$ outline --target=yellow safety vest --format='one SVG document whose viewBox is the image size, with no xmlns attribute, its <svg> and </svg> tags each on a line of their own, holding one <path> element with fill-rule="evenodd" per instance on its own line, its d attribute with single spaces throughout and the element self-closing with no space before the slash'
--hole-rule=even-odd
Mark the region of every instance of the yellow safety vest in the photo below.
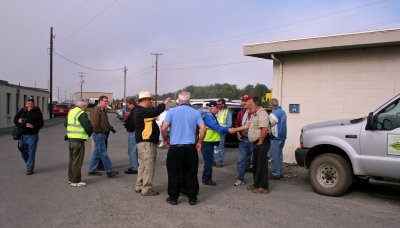
<svg viewBox="0 0 400 228">
<path fill-rule="evenodd" d="M 75 139 L 84 139 L 84 140 L 88 139 L 89 136 L 86 133 L 78 120 L 79 116 L 84 113 L 84 111 L 78 107 L 76 107 L 71 110 L 70 110 L 68 114 L 67 129 L 67 134 L 68 138 Z"/>
<path fill-rule="evenodd" d="M 228 109 L 224 109 L 219 111 L 222 113 L 220 113 L 218 121 L 219 125 L 226 127 L 224 126 L 226 126 L 227 116 L 229 111 Z"/>
<path fill-rule="evenodd" d="M 203 141 L 206 142 L 219 142 L 221 138 L 220 134 L 217 132 L 206 126 L 206 133 L 205 137 Z M 204 120 L 205 115 L 213 115 L 210 113 L 206 114 L 205 113 L 202 117 Z"/>
</svg>

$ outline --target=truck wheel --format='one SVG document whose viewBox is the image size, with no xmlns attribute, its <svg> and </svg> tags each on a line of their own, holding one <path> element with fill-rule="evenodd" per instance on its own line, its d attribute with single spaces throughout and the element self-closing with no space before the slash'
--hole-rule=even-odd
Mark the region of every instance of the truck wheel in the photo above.
<svg viewBox="0 0 400 228">
<path fill-rule="evenodd" d="M 344 194 L 348 190 L 352 183 L 352 179 L 353 175 L 351 166 L 344 158 L 336 154 L 324 154 L 319 156 L 313 160 L 310 166 L 309 173 L 309 178 L 312 186 L 315 191 L 320 194 L 330 196 L 338 196 Z"/>
</svg>

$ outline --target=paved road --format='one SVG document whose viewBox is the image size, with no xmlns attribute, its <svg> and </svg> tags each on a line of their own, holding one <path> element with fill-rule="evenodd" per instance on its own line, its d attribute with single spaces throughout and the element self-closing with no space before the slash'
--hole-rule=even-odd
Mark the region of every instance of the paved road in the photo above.
<svg viewBox="0 0 400 228">
<path fill-rule="evenodd" d="M 86 153 L 83 170 L 83 178 L 89 185 L 81 188 L 70 187 L 67 183 L 68 150 L 63 138 L 65 131 L 62 124 L 46 127 L 40 133 L 35 174 L 26 177 L 24 165 L 15 143 L 8 134 L 0 134 L 0 227 L 400 227 L 399 211 L 400 207 L 400 199 L 399 188 L 383 186 L 365 187 L 356 187 L 346 196 L 336 198 L 321 196 L 313 192 L 309 184 L 304 170 L 293 166 L 287 167 L 289 177 L 279 181 L 270 181 L 271 192 L 267 194 L 254 194 L 245 189 L 247 185 L 236 187 L 232 186 L 236 176 L 237 148 L 227 148 L 227 166 L 214 170 L 214 180 L 219 184 L 215 187 L 200 185 L 199 200 L 197 206 L 189 206 L 187 198 L 180 198 L 177 207 L 164 203 L 167 196 L 166 149 L 158 150 L 156 177 L 154 183 L 155 189 L 160 192 L 160 196 L 152 197 L 143 197 L 135 193 L 133 188 L 137 175 L 127 175 L 122 172 L 128 167 L 127 144 L 127 136 L 120 121 L 110 114 L 110 119 L 118 132 L 110 137 L 110 155 L 114 168 L 122 174 L 118 178 L 110 179 L 104 176 L 98 177 L 87 177 L 86 172 L 91 152 L 89 142 L 86 146 Z M 250 183 L 251 175 L 246 173 L 247 183 Z M 199 177 L 202 171 L 202 158 L 200 160 Z"/>
</svg>

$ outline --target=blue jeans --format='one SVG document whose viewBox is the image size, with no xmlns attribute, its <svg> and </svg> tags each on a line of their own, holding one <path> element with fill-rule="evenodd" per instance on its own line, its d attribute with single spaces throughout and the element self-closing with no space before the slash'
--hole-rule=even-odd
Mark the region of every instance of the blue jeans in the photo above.
<svg viewBox="0 0 400 228">
<path fill-rule="evenodd" d="M 132 170 L 138 171 L 138 153 L 136 145 L 135 137 L 135 133 L 134 132 L 132 133 L 128 133 L 128 152 L 130 163 Z"/>
<path fill-rule="evenodd" d="M 34 134 L 32 135 L 22 135 L 22 137 L 20 141 L 19 139 L 19 144 L 20 150 L 22 157 L 26 164 L 26 167 L 28 171 L 33 171 L 35 167 L 35 158 L 38 141 L 39 139 L 38 134 Z"/>
<path fill-rule="evenodd" d="M 245 179 L 245 174 L 248 161 L 249 157 L 251 158 L 252 153 L 254 148 L 254 144 L 247 139 L 245 139 L 239 143 L 239 157 L 237 163 L 238 177 L 237 179 L 241 181 L 244 181 Z"/>
<path fill-rule="evenodd" d="M 203 141 L 201 150 L 204 162 L 204 165 L 202 177 L 202 181 L 205 182 L 212 180 L 212 168 L 213 160 L 214 146 L 218 146 L 219 142 L 204 142 Z"/>
<path fill-rule="evenodd" d="M 283 175 L 283 156 L 282 152 L 285 142 L 285 140 L 283 140 L 271 139 L 270 155 L 272 160 L 272 176 L 276 176 L 278 177 L 282 175 Z"/>
<path fill-rule="evenodd" d="M 218 146 L 218 158 L 216 163 L 223 164 L 224 162 L 224 147 L 226 135 L 228 133 L 223 133 L 225 134 L 220 134 L 221 138 Z"/>
<path fill-rule="evenodd" d="M 107 136 L 108 135 L 99 133 L 100 134 L 94 133 L 93 132 L 92 137 L 93 138 L 95 147 L 92 153 L 91 161 L 90 162 L 88 172 L 93 172 L 97 171 L 98 163 L 101 161 L 103 163 L 106 173 L 111 173 L 112 171 L 112 164 L 107 152 L 106 145 Z"/>
</svg>

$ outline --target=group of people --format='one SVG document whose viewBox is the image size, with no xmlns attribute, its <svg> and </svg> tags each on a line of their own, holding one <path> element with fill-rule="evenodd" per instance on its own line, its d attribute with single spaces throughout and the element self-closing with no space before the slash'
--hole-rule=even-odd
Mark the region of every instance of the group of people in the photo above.
<svg viewBox="0 0 400 228">
<path fill-rule="evenodd" d="M 166 163 L 168 175 L 168 195 L 166 202 L 173 205 L 178 204 L 178 198 L 183 195 L 188 197 L 190 205 L 196 205 L 199 188 L 199 182 L 197 177 L 199 158 L 197 153 L 201 151 L 204 162 L 202 181 L 204 185 L 214 186 L 218 184 L 212 179 L 213 163 L 218 167 L 224 167 L 224 140 L 227 133 L 236 134 L 239 140 L 239 153 L 237 165 L 238 175 L 235 186 L 244 185 L 246 168 L 252 163 L 253 177 L 253 184 L 246 188 L 255 193 L 268 193 L 269 189 L 268 162 L 268 151 L 272 161 L 272 179 L 279 179 L 283 177 L 283 162 L 282 151 L 286 138 L 286 114 L 279 105 L 278 100 L 273 98 L 269 102 L 274 111 L 269 115 L 261 105 L 261 98 L 245 95 L 242 99 L 244 108 L 239 112 L 233 128 L 231 112 L 226 108 L 225 100 L 210 101 L 207 109 L 200 113 L 190 106 L 190 93 L 186 91 L 181 91 L 178 96 L 178 106 L 169 110 L 166 115 L 161 127 L 161 135 L 164 143 L 168 150 Z M 76 187 L 86 186 L 86 183 L 81 181 L 81 169 L 85 151 L 84 143 L 90 136 L 94 140 L 94 146 L 88 170 L 88 175 L 100 177 L 99 166 L 103 165 L 108 178 L 112 178 L 118 175 L 118 171 L 114 171 L 107 150 L 107 141 L 109 132 L 113 130 L 108 120 L 107 112 L 108 100 L 107 96 L 100 96 L 98 105 L 90 113 L 90 121 L 87 113 L 88 103 L 82 100 L 77 102 L 77 106 L 69 111 L 65 126 L 69 143 L 69 157 L 68 180 L 70 185 Z M 124 124 L 128 134 L 128 151 L 130 166 L 124 173 L 129 174 L 138 174 L 134 190 L 144 196 L 155 196 L 159 194 L 152 186 L 156 164 L 157 149 L 160 138 L 160 129 L 156 122 L 158 116 L 163 112 L 171 99 L 167 98 L 158 105 L 153 105 L 155 100 L 148 91 L 140 91 L 137 105 L 134 99 L 128 100 L 128 107 L 131 111 Z M 23 136 L 21 142 L 21 153 L 27 165 L 27 176 L 34 173 L 34 161 L 39 129 L 43 126 L 43 117 L 39 109 L 33 105 L 33 98 L 28 100 L 26 106 L 14 118 L 15 124 L 21 126 L 23 130 Z M 214 150 L 218 151 L 217 159 L 214 163 Z"/>
</svg>

